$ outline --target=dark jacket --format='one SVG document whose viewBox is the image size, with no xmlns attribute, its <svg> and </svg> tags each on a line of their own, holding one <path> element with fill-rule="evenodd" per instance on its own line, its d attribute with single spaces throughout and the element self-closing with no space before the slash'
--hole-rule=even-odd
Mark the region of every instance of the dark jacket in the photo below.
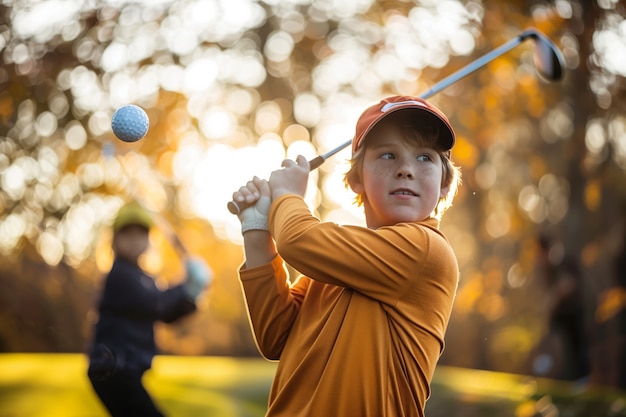
<svg viewBox="0 0 626 417">
<path fill-rule="evenodd" d="M 153 279 L 147 275 L 137 266 L 116 258 L 107 277 L 99 305 L 99 319 L 95 327 L 94 339 L 89 354 L 90 363 L 89 376 L 102 377 L 119 372 L 141 374 L 151 367 L 152 360 L 157 351 L 154 336 L 154 325 L 155 321 L 171 322 L 194 311 L 196 307 L 194 303 L 185 293 L 181 284 L 162 291 L 157 288 Z"/>
</svg>

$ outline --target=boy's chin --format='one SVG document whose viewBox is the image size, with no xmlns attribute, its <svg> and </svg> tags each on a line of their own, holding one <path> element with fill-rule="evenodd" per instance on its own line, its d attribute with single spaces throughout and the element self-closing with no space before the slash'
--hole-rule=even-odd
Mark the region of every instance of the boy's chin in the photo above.
<svg viewBox="0 0 626 417">
<path fill-rule="evenodd" d="M 422 210 L 418 210 L 413 207 L 398 207 L 390 212 L 390 218 L 394 219 L 396 223 L 419 222 L 424 220 L 430 216 L 430 212 L 427 213 Z"/>
</svg>

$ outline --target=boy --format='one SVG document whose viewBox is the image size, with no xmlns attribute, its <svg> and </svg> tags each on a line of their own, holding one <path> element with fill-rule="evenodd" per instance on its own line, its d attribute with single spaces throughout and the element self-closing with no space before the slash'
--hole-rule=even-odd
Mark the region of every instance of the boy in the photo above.
<svg viewBox="0 0 626 417">
<path fill-rule="evenodd" d="M 139 257 L 149 248 L 149 231 L 153 224 L 152 219 L 142 207 L 134 202 L 120 209 L 113 225 L 113 247 L 115 258 L 111 269 L 106 278 L 105 285 L 99 305 L 99 320 L 96 325 L 94 340 L 90 351 L 88 375 L 93 388 L 112 417 L 139 416 L 146 417 L 163 416 L 142 384 L 142 376 L 150 367 L 156 352 L 154 336 L 154 322 L 159 321 L 170 323 L 196 310 L 195 301 L 212 279 L 212 274 L 206 263 L 199 259 L 189 259 L 185 261 L 187 280 L 183 283 L 163 291 L 157 288 L 152 278 L 145 274 L 138 264 Z"/>
<path fill-rule="evenodd" d="M 449 159 L 456 136 L 445 115 L 432 105 L 419 98 L 394 95 L 369 108 L 359 118 L 354 139 L 351 166 L 344 181 L 357 195 L 357 203 L 364 208 L 367 227 L 345 226 L 321 222 L 311 214 L 303 199 L 310 167 L 304 157 L 283 161 L 283 169 L 272 172 L 269 182 L 255 178 L 232 195 L 236 202 L 257 203 L 241 213 L 245 258 L 240 275 L 258 348 L 267 359 L 280 360 L 270 394 L 267 416 L 297 416 L 379 417 L 423 416 L 425 403 L 430 394 L 430 383 L 441 352 L 458 281 L 458 264 L 449 243 L 438 229 L 440 216 L 450 205 L 460 178 L 460 172 Z M 282 263 L 287 263 L 303 274 L 290 284 Z"/>
</svg>

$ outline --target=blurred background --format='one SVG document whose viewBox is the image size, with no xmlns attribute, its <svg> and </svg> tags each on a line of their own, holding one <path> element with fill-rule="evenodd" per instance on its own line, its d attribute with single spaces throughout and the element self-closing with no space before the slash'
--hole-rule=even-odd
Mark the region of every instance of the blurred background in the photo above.
<svg viewBox="0 0 626 417">
<path fill-rule="evenodd" d="M 232 193 L 254 175 L 265 177 L 286 157 L 324 153 L 351 138 L 358 114 L 387 94 L 418 95 L 440 80 L 532 26 L 547 34 L 562 50 L 567 70 L 561 83 L 549 83 L 537 77 L 532 61 L 533 45 L 530 41 L 431 98 L 449 117 L 459 136 L 451 158 L 462 168 L 464 180 L 452 208 L 444 215 L 442 226 L 457 254 L 462 272 L 441 365 L 590 382 L 601 386 L 626 387 L 626 149 L 626 4 L 618 0 L 577 1 L 379 0 L 156 0 L 134 1 L 60 0 L 4 0 L 0 10 L 0 352 L 84 353 L 90 340 L 98 294 L 112 260 L 110 225 L 119 206 L 136 196 L 167 218 L 190 251 L 203 257 L 217 273 L 212 290 L 202 299 L 199 313 L 175 325 L 158 327 L 158 345 L 168 355 L 258 356 L 250 331 L 237 274 L 243 259 L 238 220 L 225 209 Z M 340 152 L 312 174 L 306 201 L 322 220 L 362 225 L 362 214 L 342 182 L 349 150 Z M 162 286 L 182 280 L 183 268 L 165 233 L 155 232 L 143 264 Z M 109 125 L 115 108 L 130 103 L 144 107 L 151 120 L 145 139 L 129 145 L 114 138 Z"/>
</svg>

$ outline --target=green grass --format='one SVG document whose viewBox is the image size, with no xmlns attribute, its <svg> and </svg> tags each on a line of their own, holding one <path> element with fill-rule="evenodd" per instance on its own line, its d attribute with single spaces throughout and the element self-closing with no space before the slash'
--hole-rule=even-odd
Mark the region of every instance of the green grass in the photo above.
<svg viewBox="0 0 626 417">
<path fill-rule="evenodd" d="M 626 417 L 626 393 L 616 391 L 592 389 L 568 383 L 509 374 L 439 366 L 432 384 L 432 398 L 427 402 L 426 413 L 427 417 L 465 417 L 469 416 L 490 417 Z M 145 377 L 146 386 L 168 417 L 260 417 L 264 415 L 269 389 L 277 364 L 253 358 L 157 356 L 153 368 Z M 106 413 L 93 392 L 86 376 L 87 362 L 85 356 L 78 354 L 0 354 L 0 417 L 107 417 Z"/>
<path fill-rule="evenodd" d="M 168 416 L 220 416 L 249 417 L 264 416 L 269 388 L 277 364 L 258 359 L 215 357 L 181 357 L 159 356 L 154 359 L 153 369 L 146 374 L 144 380 L 146 387 L 159 405 Z M 87 361 L 85 356 L 77 354 L 0 354 L 0 417 L 107 417 L 106 412 L 93 392 L 86 375 Z"/>
</svg>

